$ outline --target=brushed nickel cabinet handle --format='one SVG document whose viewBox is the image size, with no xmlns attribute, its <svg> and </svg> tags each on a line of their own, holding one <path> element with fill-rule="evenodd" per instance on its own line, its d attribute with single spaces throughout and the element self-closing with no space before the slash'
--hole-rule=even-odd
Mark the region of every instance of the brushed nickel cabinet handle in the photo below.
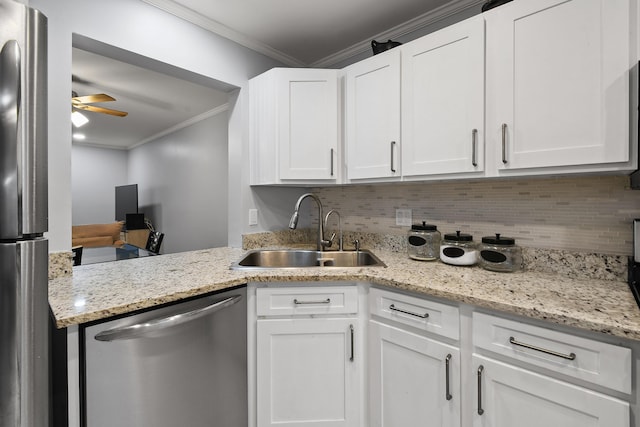
<svg viewBox="0 0 640 427">
<path fill-rule="evenodd" d="M 429 317 L 429 313 L 421 314 L 415 313 L 397 308 L 396 308 L 394 304 L 391 304 L 389 307 L 390 310 L 400 312 L 406 314 L 424 319 L 428 318 Z"/>
<path fill-rule="evenodd" d="M 477 133 L 478 133 L 477 129 L 473 129 L 472 132 L 472 164 L 475 168 L 476 167 L 478 166 L 477 159 Z"/>
<path fill-rule="evenodd" d="M 391 172 L 395 173 L 396 171 L 396 169 L 394 167 L 394 148 L 396 143 L 395 141 L 391 141 L 390 150 L 391 166 L 390 164 Z"/>
<path fill-rule="evenodd" d="M 506 144 L 507 128 L 507 124 L 503 122 L 502 127 L 502 160 L 503 164 L 507 164 L 508 163 L 506 151 Z"/>
<path fill-rule="evenodd" d="M 572 352 L 569 354 L 560 353 L 552 350 L 550 350 L 540 347 L 518 341 L 514 337 L 510 337 L 509 342 L 514 345 L 519 346 L 551 355 L 561 358 L 569 360 L 576 360 L 576 354 Z"/>
<path fill-rule="evenodd" d="M 445 397 L 447 401 L 451 400 L 452 396 L 450 392 L 450 363 L 452 356 L 451 354 L 447 354 L 445 361 L 446 380 L 445 385 L 446 390 L 445 391 Z"/>
<path fill-rule="evenodd" d="M 482 415 L 484 414 L 484 410 L 482 407 L 482 376 L 484 368 L 481 364 L 477 371 L 477 396 L 478 394 L 477 411 L 478 415 Z"/>
<path fill-rule="evenodd" d="M 355 340 L 354 333 L 354 327 L 351 323 L 350 328 L 350 359 L 349 359 L 352 363 L 354 360 L 355 355 L 354 350 L 354 338 Z"/>
<path fill-rule="evenodd" d="M 334 150 L 332 147 L 330 150 L 330 176 L 334 177 Z"/>
<path fill-rule="evenodd" d="M 317 304 L 330 304 L 330 298 L 325 299 L 327 300 L 308 301 L 301 301 L 297 299 L 294 299 L 293 301 L 295 305 Z"/>
</svg>

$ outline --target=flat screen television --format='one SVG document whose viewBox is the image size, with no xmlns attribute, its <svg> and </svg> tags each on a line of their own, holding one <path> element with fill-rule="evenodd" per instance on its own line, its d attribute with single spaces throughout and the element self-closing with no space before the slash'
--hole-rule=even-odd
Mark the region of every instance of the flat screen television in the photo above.
<svg viewBox="0 0 640 427">
<path fill-rule="evenodd" d="M 126 214 L 138 213 L 138 188 L 137 184 L 130 184 L 132 185 L 116 186 L 115 189 L 115 221 L 126 221 Z"/>
</svg>

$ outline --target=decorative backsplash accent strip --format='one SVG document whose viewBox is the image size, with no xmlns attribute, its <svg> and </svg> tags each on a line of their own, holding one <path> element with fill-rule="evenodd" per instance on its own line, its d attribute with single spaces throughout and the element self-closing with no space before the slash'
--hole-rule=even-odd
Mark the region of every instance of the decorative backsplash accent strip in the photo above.
<svg viewBox="0 0 640 427">
<path fill-rule="evenodd" d="M 474 235 L 474 241 L 496 233 L 515 238 L 518 245 L 524 247 L 619 255 L 632 255 L 632 220 L 640 217 L 640 191 L 630 190 L 628 176 L 589 176 L 583 177 L 531 178 L 461 180 L 445 182 L 405 183 L 341 186 L 317 188 L 313 190 L 321 199 L 326 210 L 335 209 L 340 212 L 344 230 L 390 235 L 405 235 L 409 227 L 395 225 L 395 209 L 412 209 L 413 223 L 425 222 L 436 225 L 443 234 L 459 230 Z"/>
</svg>

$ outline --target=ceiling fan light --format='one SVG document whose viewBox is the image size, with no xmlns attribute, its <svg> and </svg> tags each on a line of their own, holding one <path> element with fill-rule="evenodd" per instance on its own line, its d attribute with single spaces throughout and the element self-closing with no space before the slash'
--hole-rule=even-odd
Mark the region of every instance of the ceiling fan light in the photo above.
<svg viewBox="0 0 640 427">
<path fill-rule="evenodd" d="M 86 116 L 81 113 L 77 111 L 73 111 L 71 114 L 71 120 L 74 126 L 79 128 L 89 122 L 89 120 Z"/>
</svg>

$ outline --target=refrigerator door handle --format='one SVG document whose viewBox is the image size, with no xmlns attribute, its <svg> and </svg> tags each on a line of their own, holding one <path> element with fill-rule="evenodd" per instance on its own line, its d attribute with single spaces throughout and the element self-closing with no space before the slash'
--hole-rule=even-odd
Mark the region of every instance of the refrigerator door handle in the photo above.
<svg viewBox="0 0 640 427">
<path fill-rule="evenodd" d="M 242 297 L 241 295 L 234 295 L 227 298 L 215 302 L 215 303 L 183 313 L 175 314 L 168 317 L 147 321 L 133 325 L 124 327 L 110 329 L 96 334 L 95 339 L 99 341 L 112 341 L 136 338 L 146 336 L 154 332 L 158 332 L 167 328 L 179 325 L 208 315 L 239 302 Z"/>
<path fill-rule="evenodd" d="M 18 237 L 22 234 L 19 228 L 19 214 L 21 202 L 19 197 L 20 191 L 20 185 L 18 163 L 19 112 L 21 92 L 21 52 L 17 40 L 8 40 L 0 51 L 0 182 L 4 185 L 0 185 L 0 238 L 10 239 Z"/>
</svg>

